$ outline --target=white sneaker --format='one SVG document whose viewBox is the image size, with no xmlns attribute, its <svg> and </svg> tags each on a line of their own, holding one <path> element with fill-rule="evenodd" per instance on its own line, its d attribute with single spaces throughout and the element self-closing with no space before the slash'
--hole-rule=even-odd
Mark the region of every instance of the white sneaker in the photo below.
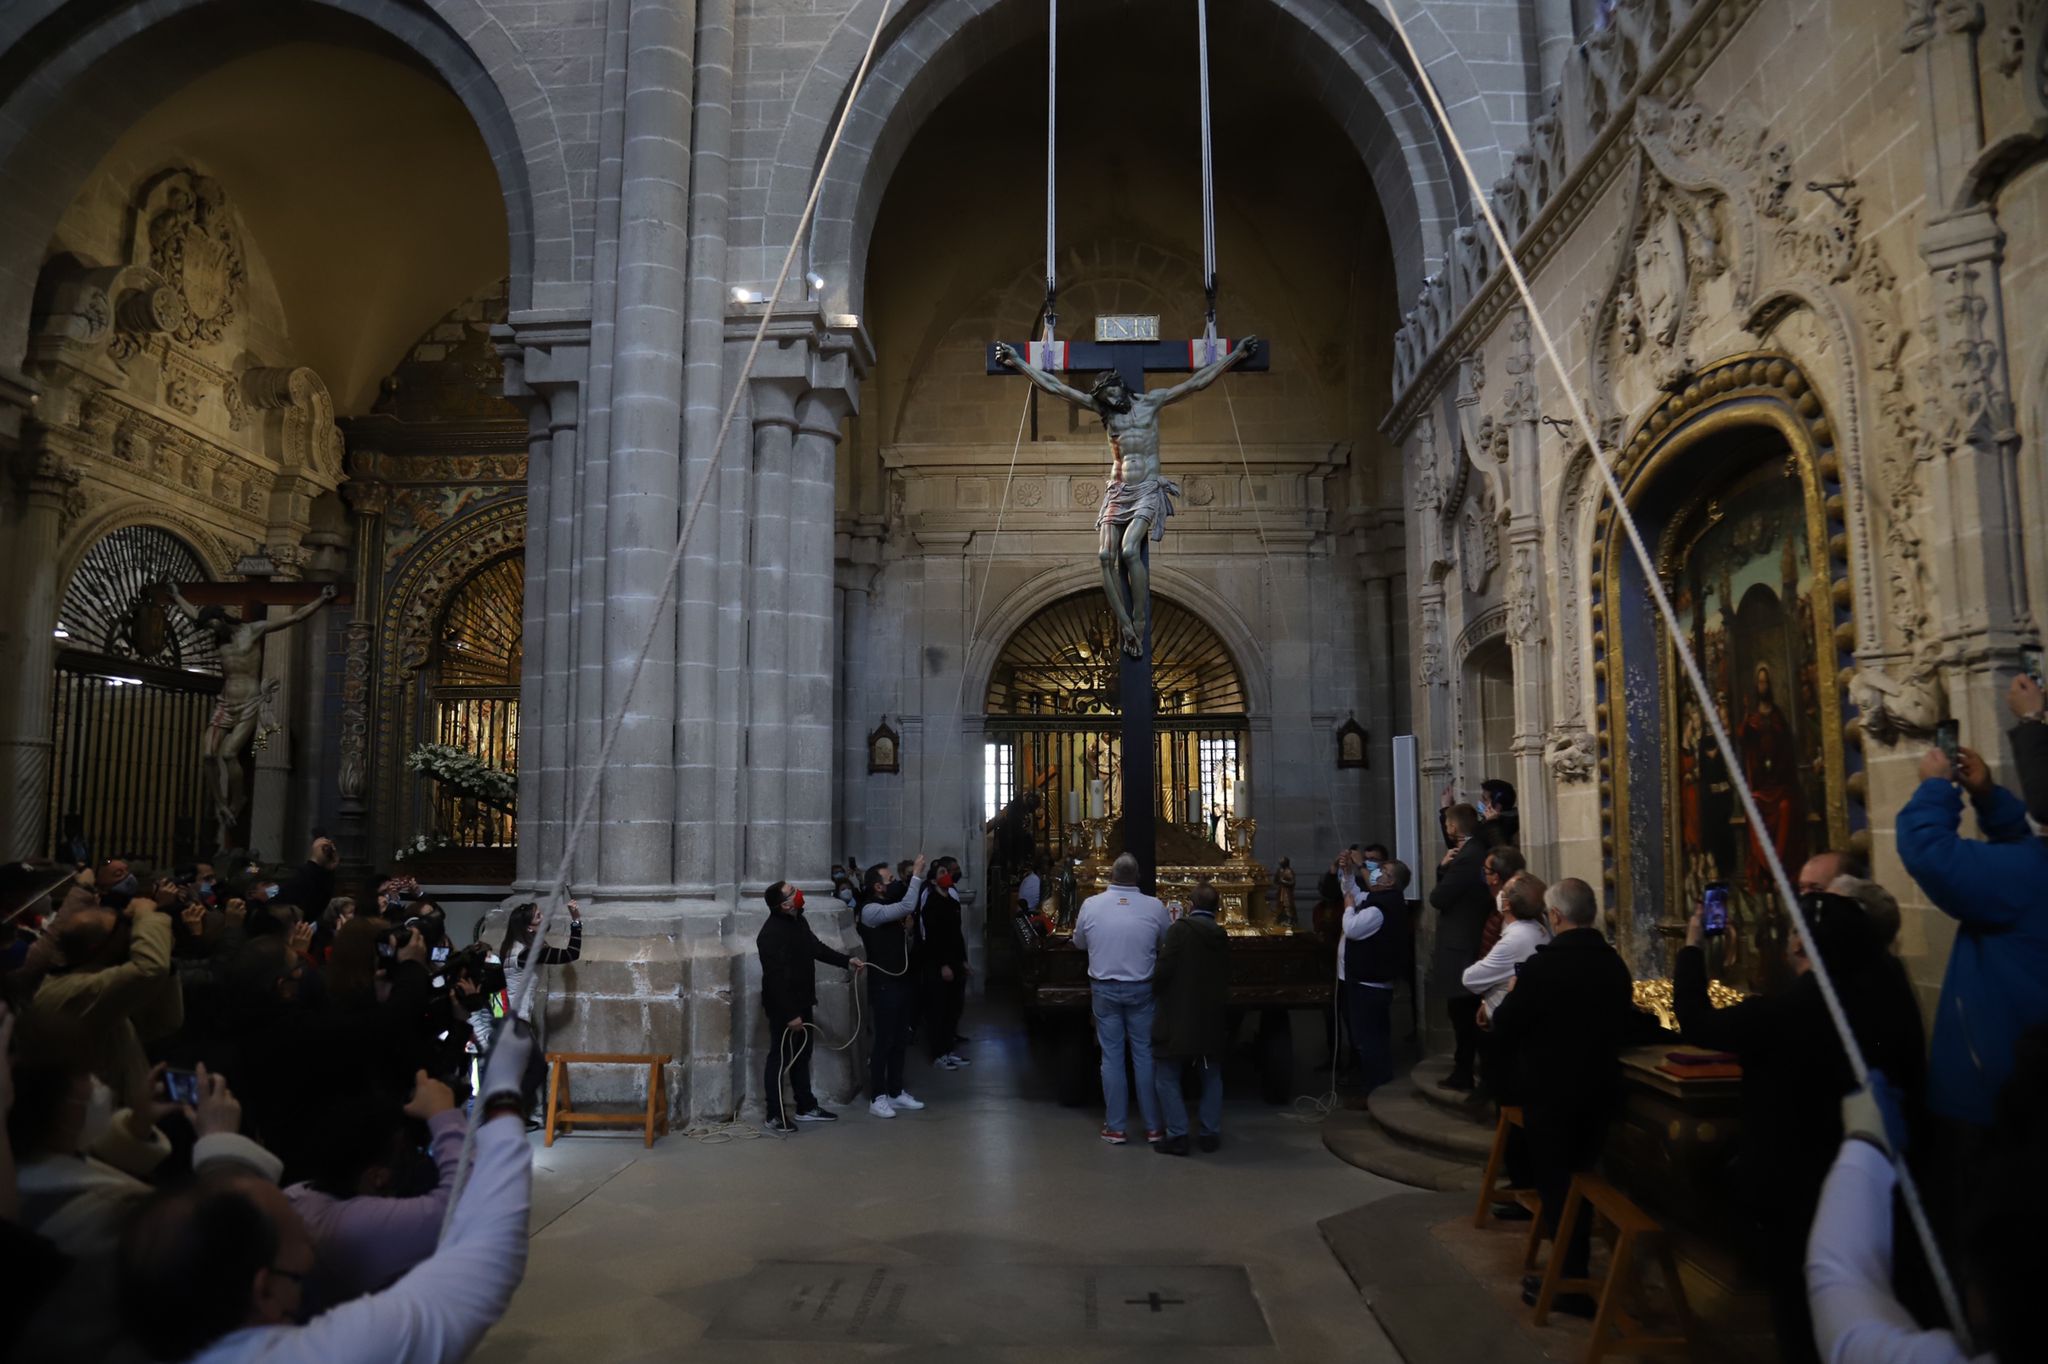
<svg viewBox="0 0 2048 1364">
<path fill-rule="evenodd" d="M 972 1064 L 970 1059 L 955 1053 L 950 1053 L 944 1059 L 950 1063 L 950 1068 L 956 1069 L 966 1067 Z"/>
<path fill-rule="evenodd" d="M 893 1119 L 896 1115 L 895 1107 L 887 1096 L 878 1096 L 871 1101 L 868 1110 L 872 1116 L 885 1119 Z"/>
<path fill-rule="evenodd" d="M 907 1091 L 903 1091 L 887 1100 L 895 1109 L 922 1110 L 927 1106 L 922 1102 L 916 1099 Z"/>
</svg>

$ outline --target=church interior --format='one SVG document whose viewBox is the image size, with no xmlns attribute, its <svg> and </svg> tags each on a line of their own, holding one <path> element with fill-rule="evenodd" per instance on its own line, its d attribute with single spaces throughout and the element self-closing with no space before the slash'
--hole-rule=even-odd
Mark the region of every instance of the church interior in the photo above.
<svg viewBox="0 0 2048 1364">
<path fill-rule="evenodd" d="M 2030 1157 L 2048 1144 L 2048 546 L 2048 352 L 2023 323 L 2048 286 L 2048 5 L 2038 0 L 78 0 L 13 0 L 0 17 L 0 1027 L 10 1075 L 0 1225 L 29 1265 L 0 1337 L 22 1359 L 889 1357 L 1298 1360 L 2008 1360 L 2036 1357 L 2020 1297 L 2044 1260 Z"/>
</svg>

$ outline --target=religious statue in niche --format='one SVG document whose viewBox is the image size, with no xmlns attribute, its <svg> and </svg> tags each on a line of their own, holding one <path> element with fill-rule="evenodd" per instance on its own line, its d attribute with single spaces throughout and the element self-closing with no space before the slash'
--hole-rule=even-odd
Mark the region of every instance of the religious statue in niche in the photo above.
<svg viewBox="0 0 2048 1364">
<path fill-rule="evenodd" d="M 222 673 L 222 688 L 202 738 L 202 758 L 211 773 L 219 846 L 230 847 L 247 801 L 242 769 L 242 758 L 254 747 L 260 747 L 280 726 L 274 710 L 279 683 L 262 677 L 262 641 L 266 635 L 289 628 L 309 618 L 336 597 L 336 588 L 328 583 L 317 599 L 277 620 L 237 621 L 219 606 L 193 607 L 175 583 L 167 584 L 173 604 L 193 622 L 213 635 Z"/>
<path fill-rule="evenodd" d="M 1812 850 L 1826 845 L 1827 777 L 1820 662 L 1822 652 L 1813 599 L 1813 567 L 1803 488 L 1774 461 L 1694 509 L 1673 526 L 1671 574 L 1676 612 L 1734 745 L 1736 761 L 1755 798 L 1762 825 L 1750 828 L 1736 798 L 1728 766 L 1675 659 L 1667 659 L 1667 727 L 1678 818 L 1675 830 L 1677 912 L 1697 902 L 1707 881 L 1728 881 L 1738 920 L 1750 932 L 1737 940 L 1753 971 L 1759 943 L 1780 926 L 1764 848 L 1767 843 L 1794 874 Z"/>
<path fill-rule="evenodd" d="M 1219 376 L 1257 350 L 1257 337 L 1246 337 L 1220 359 L 1200 369 L 1181 383 L 1162 390 L 1133 393 L 1122 376 L 1114 370 L 1103 373 L 1086 394 L 1068 385 L 1047 371 L 1034 366 L 1007 343 L 995 343 L 997 361 L 1017 369 L 1042 391 L 1098 416 L 1108 436 L 1110 459 L 1109 480 L 1097 514 L 1104 587 L 1117 619 L 1124 654 L 1143 658 L 1150 617 L 1149 574 L 1142 551 L 1147 536 L 1156 541 L 1163 538 L 1165 519 L 1174 513 L 1172 498 L 1181 494 L 1178 484 L 1162 476 L 1158 429 L 1159 410 L 1210 386 Z"/>
</svg>

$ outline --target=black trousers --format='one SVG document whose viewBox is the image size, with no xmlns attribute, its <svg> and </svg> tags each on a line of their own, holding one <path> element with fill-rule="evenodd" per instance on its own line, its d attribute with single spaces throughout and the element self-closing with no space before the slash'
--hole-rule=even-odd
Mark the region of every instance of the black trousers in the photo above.
<svg viewBox="0 0 2048 1364">
<path fill-rule="evenodd" d="M 786 1019 L 770 1019 L 772 1037 L 765 1063 L 764 1087 L 766 1114 L 771 1123 L 785 1118 L 782 1071 L 785 1065 L 789 1067 L 787 1081 L 792 1106 L 786 1116 L 810 1111 L 818 1105 L 810 1084 L 810 1062 L 812 1049 L 812 1034 L 808 1027 L 799 1032 L 790 1032 Z M 812 1022 L 813 1010 L 806 1009 L 802 1015 L 806 1023 Z"/>
<path fill-rule="evenodd" d="M 947 981 L 935 972 L 926 979 L 925 1022 L 927 1046 L 933 1060 L 951 1052 L 958 1035 L 958 1028 L 964 1007 L 966 980 L 964 968 L 955 967 L 953 980 Z"/>
<path fill-rule="evenodd" d="M 1446 1011 L 1454 1031 L 1454 1073 L 1469 1077 L 1473 1075 L 1480 1030 L 1477 1025 L 1477 1015 L 1483 1001 L 1476 995 L 1453 996 L 1446 1000 Z"/>
<path fill-rule="evenodd" d="M 1346 1022 L 1358 1064 L 1362 1089 L 1367 1094 L 1394 1079 L 1391 1052 L 1391 1017 L 1392 989 L 1346 981 L 1343 996 Z"/>
<path fill-rule="evenodd" d="M 1554 1232 L 1574 1174 L 1592 1170 L 1599 1160 L 1612 1105 L 1602 1102 L 1530 1105 L 1525 1111 L 1529 1155 L 1536 1187 L 1541 1197 L 1541 1216 L 1546 1227 Z M 1555 1246 L 1552 1253 L 1564 1255 L 1560 1270 L 1565 1277 L 1586 1277 L 1589 1258 L 1593 1217 L 1590 1208 L 1582 1207 L 1569 1245 Z"/>
<path fill-rule="evenodd" d="M 912 1030 L 917 988 L 911 980 L 869 972 L 869 1003 L 873 1029 L 870 1063 L 871 1097 L 892 1097 L 903 1091 L 904 1056 Z"/>
</svg>

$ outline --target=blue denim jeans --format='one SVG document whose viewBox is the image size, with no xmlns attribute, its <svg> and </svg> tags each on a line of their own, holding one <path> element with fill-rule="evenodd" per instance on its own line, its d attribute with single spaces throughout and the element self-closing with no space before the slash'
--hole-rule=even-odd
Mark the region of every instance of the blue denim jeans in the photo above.
<svg viewBox="0 0 2048 1364">
<path fill-rule="evenodd" d="M 1126 1131 L 1129 1103 L 1124 1057 L 1128 1040 L 1140 1107 L 1147 1131 L 1159 1130 L 1151 1038 L 1155 1007 L 1151 981 L 1128 982 L 1096 980 L 1091 982 L 1093 1011 L 1101 1054 L 1101 1075 L 1106 1107 L 1106 1127 L 1116 1131 Z"/>
<path fill-rule="evenodd" d="M 1169 1139 L 1188 1135 L 1188 1117 L 1182 1090 L 1184 1069 L 1192 1066 L 1202 1078 L 1198 1110 L 1199 1129 L 1202 1136 L 1219 1136 L 1223 1093 L 1223 1068 L 1220 1061 L 1206 1058 L 1162 1058 L 1157 1059 L 1155 1072 L 1157 1097 L 1164 1121 L 1164 1132 Z"/>
</svg>

